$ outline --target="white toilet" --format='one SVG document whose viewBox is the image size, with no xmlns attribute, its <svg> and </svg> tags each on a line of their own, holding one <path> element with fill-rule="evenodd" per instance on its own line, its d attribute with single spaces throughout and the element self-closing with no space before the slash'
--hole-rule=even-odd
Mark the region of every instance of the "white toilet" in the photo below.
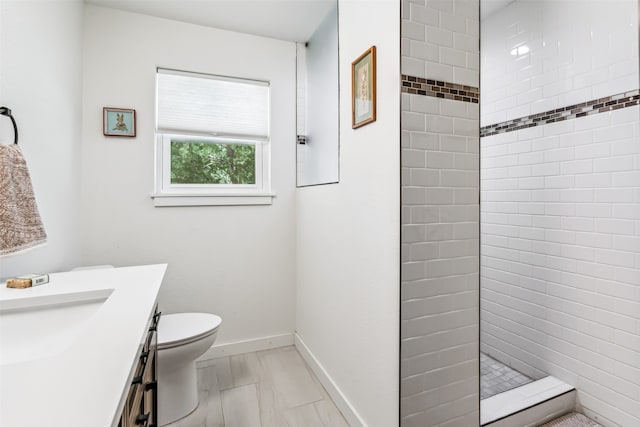
<svg viewBox="0 0 640 427">
<path fill-rule="evenodd" d="M 196 368 L 195 360 L 207 351 L 215 340 L 222 319 L 218 316 L 206 313 L 179 313 L 162 315 L 158 327 L 157 353 L 158 357 L 158 422 L 161 427 L 186 416 L 198 407 Z"/>
</svg>

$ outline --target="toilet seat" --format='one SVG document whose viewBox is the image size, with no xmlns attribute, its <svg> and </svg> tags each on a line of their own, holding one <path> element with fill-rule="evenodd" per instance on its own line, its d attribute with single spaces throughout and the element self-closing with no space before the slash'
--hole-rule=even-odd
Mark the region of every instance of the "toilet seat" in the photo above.
<svg viewBox="0 0 640 427">
<path fill-rule="evenodd" d="M 213 314 L 205 313 L 175 313 L 175 314 L 162 315 L 158 327 L 157 349 L 160 350 L 184 345 L 204 338 L 215 333 L 223 320 L 220 317 Z"/>
</svg>

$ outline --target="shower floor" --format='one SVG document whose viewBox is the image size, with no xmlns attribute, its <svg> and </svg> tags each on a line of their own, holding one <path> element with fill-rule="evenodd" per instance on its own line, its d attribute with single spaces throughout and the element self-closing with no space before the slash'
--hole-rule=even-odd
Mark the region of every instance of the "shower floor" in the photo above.
<svg viewBox="0 0 640 427">
<path fill-rule="evenodd" d="M 480 370 L 481 400 L 512 389 L 531 382 L 534 380 L 527 376 L 511 368 L 483 353 L 480 353 Z"/>
<path fill-rule="evenodd" d="M 542 427 L 602 427 L 601 425 L 594 421 L 579 413 L 574 412 L 563 416 L 541 426 Z"/>
</svg>

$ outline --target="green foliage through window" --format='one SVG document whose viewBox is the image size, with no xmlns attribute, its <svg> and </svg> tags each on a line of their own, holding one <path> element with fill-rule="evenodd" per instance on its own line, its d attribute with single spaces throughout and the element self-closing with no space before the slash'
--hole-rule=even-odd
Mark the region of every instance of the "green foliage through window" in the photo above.
<svg viewBox="0 0 640 427">
<path fill-rule="evenodd" d="M 177 141 L 171 140 L 171 184 L 255 184 L 255 146 L 240 144 L 223 144 Z"/>
</svg>

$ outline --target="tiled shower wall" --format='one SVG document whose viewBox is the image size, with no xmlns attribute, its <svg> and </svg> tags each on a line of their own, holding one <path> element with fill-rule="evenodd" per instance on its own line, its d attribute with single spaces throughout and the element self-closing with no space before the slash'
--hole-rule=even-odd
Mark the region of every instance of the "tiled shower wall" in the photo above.
<svg viewBox="0 0 640 427">
<path fill-rule="evenodd" d="M 479 424 L 478 306 L 479 236 L 479 105 L 478 101 L 479 63 L 479 0 L 404 0 L 402 4 L 402 184 L 401 361 L 401 427 L 472 426 Z"/>
<path fill-rule="evenodd" d="M 638 85 L 638 13 L 636 0 L 590 1 L 516 1 L 482 22 L 482 117 L 483 131 L 481 159 L 482 277 L 482 350 L 530 376 L 553 375 L 577 387 L 577 407 L 609 427 L 640 426 L 640 119 Z"/>
<path fill-rule="evenodd" d="M 482 21 L 482 108 L 481 127 L 624 92 L 638 87 L 638 42 L 637 25 L 636 0 L 579 0 L 569 1 L 547 0 L 517 0 Z"/>
</svg>

